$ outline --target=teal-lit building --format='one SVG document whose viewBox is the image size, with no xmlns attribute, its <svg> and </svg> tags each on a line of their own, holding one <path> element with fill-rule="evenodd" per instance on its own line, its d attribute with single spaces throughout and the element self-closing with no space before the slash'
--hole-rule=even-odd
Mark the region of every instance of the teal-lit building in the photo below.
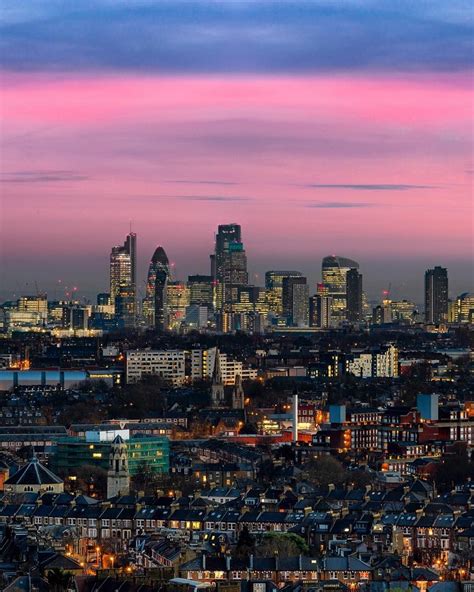
<svg viewBox="0 0 474 592">
<path fill-rule="evenodd" d="M 88 441 L 84 438 L 69 437 L 58 440 L 49 460 L 49 466 L 51 470 L 62 475 L 68 475 L 81 466 L 90 465 L 108 469 L 111 441 Z M 126 441 L 128 454 L 128 463 L 130 475 L 134 476 L 145 462 L 156 472 L 165 473 L 169 472 L 169 440 L 165 437 L 139 434 L 132 437 Z"/>
</svg>

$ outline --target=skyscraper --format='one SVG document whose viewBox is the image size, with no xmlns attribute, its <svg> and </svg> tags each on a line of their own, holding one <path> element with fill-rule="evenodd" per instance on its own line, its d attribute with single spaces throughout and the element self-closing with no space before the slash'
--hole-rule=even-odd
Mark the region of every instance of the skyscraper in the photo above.
<svg viewBox="0 0 474 592">
<path fill-rule="evenodd" d="M 129 233 L 123 245 L 113 246 L 110 257 L 110 294 L 111 302 L 120 310 L 116 314 L 118 320 L 127 326 L 132 326 L 135 324 L 136 312 L 136 242 L 137 238 L 135 233 Z M 119 300 L 124 298 L 127 300 L 126 306 Z M 127 318 L 121 318 L 124 313 Z"/>
<path fill-rule="evenodd" d="M 309 325 L 309 289 L 306 277 L 284 277 L 282 291 L 283 295 L 283 311 L 287 319 L 288 325 L 301 327 Z"/>
<path fill-rule="evenodd" d="M 344 321 L 346 317 L 347 299 L 347 291 L 346 274 L 351 269 L 359 269 L 359 264 L 355 261 L 344 257 L 334 256 L 325 256 L 322 262 L 322 282 L 327 289 L 327 296 L 332 297 L 332 316 L 333 320 L 336 324 Z"/>
<path fill-rule="evenodd" d="M 153 255 L 149 266 L 146 289 L 146 295 L 143 304 L 143 313 L 145 321 L 148 326 L 163 330 L 165 325 L 166 301 L 166 285 L 170 275 L 169 266 L 169 260 L 162 246 L 158 246 Z"/>
<path fill-rule="evenodd" d="M 331 308 L 332 301 L 331 297 L 319 294 L 313 295 L 310 300 L 310 326 L 318 327 L 326 329 L 331 327 Z"/>
<path fill-rule="evenodd" d="M 272 270 L 265 273 L 265 288 L 270 312 L 276 315 L 282 315 L 283 311 L 283 280 L 287 277 L 301 277 L 302 273 L 298 271 Z"/>
<path fill-rule="evenodd" d="M 189 296 L 189 289 L 186 283 L 175 281 L 168 281 L 166 285 L 166 328 L 173 331 L 178 330 L 185 319 L 186 314 L 186 310 L 190 303 Z"/>
<path fill-rule="evenodd" d="M 236 288 L 248 284 L 247 260 L 246 253 L 241 238 L 241 227 L 237 224 L 234 223 L 226 225 L 219 225 L 215 240 L 215 253 L 213 258 L 211 255 L 211 272 L 216 283 L 222 287 L 218 292 L 220 300 L 217 307 L 220 308 L 227 303 L 231 303 L 237 298 L 237 293 Z"/>
<path fill-rule="evenodd" d="M 213 307 L 213 285 L 212 276 L 202 275 L 190 275 L 188 278 L 188 285 L 190 293 L 190 305 L 206 306 L 210 312 Z"/>
<path fill-rule="evenodd" d="M 362 319 L 362 276 L 356 268 L 352 268 L 346 272 L 346 295 L 347 301 L 346 318 L 349 322 L 356 323 L 360 322 Z"/>
<path fill-rule="evenodd" d="M 448 318 L 448 280 L 447 269 L 437 266 L 432 269 L 428 269 L 425 273 L 425 319 L 426 323 L 438 324 L 447 322 Z"/>
</svg>

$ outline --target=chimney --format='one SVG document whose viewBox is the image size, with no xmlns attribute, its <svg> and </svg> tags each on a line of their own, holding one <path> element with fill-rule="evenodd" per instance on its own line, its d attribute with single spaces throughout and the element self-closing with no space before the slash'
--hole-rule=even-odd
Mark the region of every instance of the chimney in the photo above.
<svg viewBox="0 0 474 592">
<path fill-rule="evenodd" d="M 227 553 L 225 557 L 226 561 L 226 571 L 229 572 L 230 572 L 231 568 L 231 557 L 229 553 Z"/>
<path fill-rule="evenodd" d="M 206 555 L 204 552 L 202 555 L 202 568 L 204 572 L 206 569 Z"/>
<path fill-rule="evenodd" d="M 252 572 L 253 571 L 254 561 L 254 555 L 252 554 L 250 554 L 249 559 L 249 568 Z"/>
</svg>

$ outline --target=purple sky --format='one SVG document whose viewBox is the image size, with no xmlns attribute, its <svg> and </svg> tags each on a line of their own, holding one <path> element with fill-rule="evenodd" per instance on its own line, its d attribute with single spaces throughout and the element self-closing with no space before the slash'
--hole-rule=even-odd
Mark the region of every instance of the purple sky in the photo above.
<svg viewBox="0 0 474 592">
<path fill-rule="evenodd" d="M 123 242 L 131 220 L 138 235 L 140 282 L 144 280 L 148 261 L 158 243 L 164 246 L 179 278 L 198 272 L 207 273 L 214 231 L 219 223 L 240 222 L 254 282 L 262 283 L 264 270 L 279 268 L 301 269 L 313 284 L 319 279 L 321 258 L 330 253 L 358 259 L 370 297 L 376 298 L 391 281 L 393 296 L 421 300 L 424 269 L 437 264 L 449 267 L 451 296 L 473 288 L 472 123 L 472 71 L 471 56 L 472 12 L 466 2 L 403 3 L 342 1 L 336 10 L 331 2 L 230 2 L 223 4 L 207 1 L 172 3 L 85 1 L 79 10 L 66 2 L 53 0 L 48 4 L 6 2 L 0 32 L 2 140 L 1 145 L 1 298 L 35 291 L 35 280 L 40 289 L 60 298 L 64 286 L 77 285 L 79 296 L 89 297 L 108 288 L 108 258 L 111 245 Z"/>
</svg>

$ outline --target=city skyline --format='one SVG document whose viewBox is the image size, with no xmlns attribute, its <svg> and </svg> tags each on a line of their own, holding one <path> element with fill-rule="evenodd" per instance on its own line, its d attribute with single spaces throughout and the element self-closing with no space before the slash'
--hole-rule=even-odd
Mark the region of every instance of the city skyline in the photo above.
<svg viewBox="0 0 474 592">
<path fill-rule="evenodd" d="M 8 291 L 0 288 L 0 295 L 5 300 L 34 293 L 46 293 L 49 300 L 74 299 L 95 302 L 97 295 L 109 290 L 111 279 L 110 249 L 121 249 L 121 246 L 108 246 L 108 253 L 102 254 L 103 264 L 103 272 L 98 281 L 89 282 L 85 290 L 72 276 L 61 278 L 47 285 L 38 282 L 36 278 L 17 285 L 17 290 Z M 413 285 L 417 286 L 416 290 L 407 288 L 410 284 L 406 277 L 399 284 L 390 279 L 397 274 L 387 274 L 387 281 L 379 283 L 377 292 L 373 288 L 374 284 L 370 265 L 362 260 L 360 269 L 365 273 L 364 282 L 364 290 L 370 302 L 379 302 L 385 297 L 388 288 L 393 299 L 410 299 L 422 308 L 424 300 L 425 273 L 428 267 L 417 261 L 412 269 L 413 277 Z M 137 259 L 136 282 L 136 299 L 140 302 L 145 299 L 148 291 L 150 261 L 158 251 L 168 250 L 166 246 L 157 243 L 150 255 L 142 252 L 139 234 L 134 230 L 132 234 L 135 242 L 134 247 Z M 187 282 L 188 276 L 199 275 L 209 275 L 212 264 L 208 253 L 197 269 L 189 267 L 190 263 L 182 265 L 171 258 L 169 262 L 169 280 Z M 330 255 L 326 253 L 309 269 L 305 266 L 300 266 L 297 271 L 308 278 L 309 294 L 317 293 L 317 286 L 322 280 L 322 266 L 323 259 L 348 255 L 334 253 Z M 296 261 L 280 259 L 289 263 L 285 266 L 277 264 L 272 267 L 263 267 L 257 272 L 250 256 L 248 285 L 265 287 L 265 273 L 290 268 L 292 263 L 295 270 L 298 266 Z M 454 298 L 462 293 L 470 291 L 468 285 L 469 275 L 461 273 L 452 280 L 451 268 L 449 268 L 449 297 Z M 125 239 L 125 246 L 131 235 L 128 234 L 116 239 L 118 245 Z M 245 244 L 249 242 L 243 228 L 242 237 Z M 188 272 L 182 273 L 183 268 L 189 268 Z M 278 253 L 274 259 L 278 264 Z"/>
<path fill-rule="evenodd" d="M 193 273 L 207 273 L 207 259 L 216 225 L 236 219 L 245 230 L 251 280 L 271 268 L 298 266 L 313 285 L 318 279 L 319 259 L 334 252 L 355 258 L 364 266 L 366 290 L 375 298 L 390 281 L 408 296 L 422 301 L 424 269 L 438 264 L 449 268 L 452 291 L 472 290 L 472 207 L 471 66 L 472 13 L 466 3 L 366 3 L 364 9 L 349 0 L 335 8 L 330 2 L 268 3 L 195 1 L 180 8 L 171 3 L 83 3 L 81 11 L 61 0 L 34 7 L 7 2 L 1 25 L 3 43 L 0 61 L 2 86 L 1 253 L 1 298 L 24 290 L 25 281 L 51 292 L 59 278 L 78 285 L 90 297 L 107 269 L 101 257 L 132 222 L 140 238 L 138 257 L 140 279 L 157 244 L 163 244 L 182 278 Z M 397 43 L 379 31 L 391 31 Z M 326 31 L 341 31 L 342 40 Z"/>
<path fill-rule="evenodd" d="M 450 278 L 449 285 L 449 297 L 454 298 L 462 293 L 471 291 L 469 284 L 469 269 L 462 262 L 457 274 L 454 265 L 454 279 L 451 266 L 432 259 L 433 264 L 423 266 L 423 261 L 419 260 L 412 262 L 411 273 L 407 278 L 402 269 L 387 271 L 386 280 L 374 281 L 371 271 L 373 265 L 365 261 L 360 261 L 361 269 L 364 274 L 364 290 L 371 302 L 382 301 L 388 286 L 393 299 L 410 299 L 422 307 L 424 300 L 424 275 L 426 270 L 439 264 L 448 268 Z M 74 298 L 80 300 L 95 301 L 97 294 L 108 291 L 110 282 L 110 264 L 109 257 L 111 245 L 101 258 L 97 257 L 95 263 L 99 262 L 102 272 L 98 274 L 98 279 L 81 286 L 72 273 L 48 284 L 42 283 L 34 276 L 29 282 L 17 283 L 16 290 L 7 290 L 0 288 L 0 296 L 5 300 L 29 294 L 41 292 L 48 294 L 48 298 L 55 300 Z M 262 266 L 256 267 L 251 254 L 249 261 L 249 285 L 265 286 L 265 273 L 273 270 L 297 268 L 308 280 L 310 294 L 316 293 L 318 283 L 322 281 L 321 265 L 324 258 L 336 256 L 341 257 L 349 255 L 338 253 L 326 254 L 315 260 L 313 266 L 304 265 L 298 266 L 297 261 L 282 257 L 277 253 L 274 257 L 275 265 L 266 267 Z M 146 295 L 150 261 L 154 252 L 164 248 L 167 253 L 169 249 L 164 245 L 156 243 L 149 254 L 143 252 L 139 235 L 134 228 L 133 233 L 136 242 L 137 272 L 137 300 L 141 301 Z M 199 260 L 190 257 L 190 261 L 197 261 L 197 268 L 191 267 L 191 262 L 173 260 L 172 255 L 169 262 L 170 278 L 174 281 L 187 281 L 188 276 L 199 274 L 208 275 L 210 271 L 209 252 Z M 119 244 L 130 235 L 118 236 L 113 244 Z M 245 245 L 251 243 L 243 227 L 243 238 Z M 383 268 L 387 264 L 382 260 L 377 263 Z M 398 272 L 399 282 L 394 281 Z M 213 233 L 214 240 L 218 232 Z M 42 277 L 39 272 L 36 277 Z M 211 252 L 214 244 L 210 248 Z"/>
</svg>

